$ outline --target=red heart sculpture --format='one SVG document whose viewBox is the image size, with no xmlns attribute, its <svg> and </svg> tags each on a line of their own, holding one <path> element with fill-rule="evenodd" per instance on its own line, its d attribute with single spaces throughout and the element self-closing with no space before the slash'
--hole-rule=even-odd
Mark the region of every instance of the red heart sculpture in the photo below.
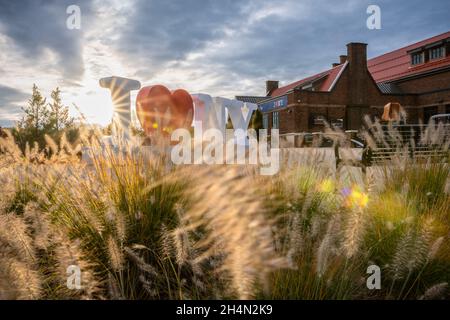
<svg viewBox="0 0 450 320">
<path fill-rule="evenodd" d="M 146 135 L 150 136 L 158 131 L 168 135 L 174 130 L 180 128 L 186 128 L 190 126 L 193 118 L 193 100 L 190 94 L 186 91 L 182 89 L 178 89 L 172 92 L 163 85 L 156 85 L 152 86 L 143 87 L 139 92 L 136 99 L 136 108 L 137 116 Z"/>
</svg>

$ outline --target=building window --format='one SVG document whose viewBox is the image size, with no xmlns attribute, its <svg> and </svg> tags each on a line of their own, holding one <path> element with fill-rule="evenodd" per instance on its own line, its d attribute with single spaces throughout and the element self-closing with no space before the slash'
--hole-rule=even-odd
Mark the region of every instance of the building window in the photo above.
<svg viewBox="0 0 450 320">
<path fill-rule="evenodd" d="M 324 125 L 326 121 L 326 117 L 323 115 L 312 115 L 312 124 L 315 126 L 320 125 L 318 126 L 323 125 Z"/>
<path fill-rule="evenodd" d="M 341 130 L 344 126 L 343 125 L 344 122 L 343 119 L 335 119 L 331 120 L 331 126 L 334 128 L 341 128 Z"/>
<path fill-rule="evenodd" d="M 269 125 L 269 123 L 268 114 L 263 114 L 263 127 L 264 129 L 268 129 Z"/>
<path fill-rule="evenodd" d="M 424 115 L 423 120 L 426 125 L 430 120 L 431 117 L 437 114 L 438 114 L 438 107 L 436 106 L 432 106 L 430 107 L 425 107 L 424 110 Z"/>
<path fill-rule="evenodd" d="M 272 128 L 275 129 L 279 129 L 279 112 L 273 112 L 272 117 Z"/>
<path fill-rule="evenodd" d="M 412 54 L 412 65 L 416 65 L 421 64 L 424 62 L 424 54 L 422 53 L 414 53 L 416 54 Z"/>
<path fill-rule="evenodd" d="M 442 47 L 438 47 L 430 49 L 429 53 L 430 57 L 430 61 L 431 60 L 442 58 L 445 56 L 445 50 L 444 46 L 440 46 Z"/>
</svg>

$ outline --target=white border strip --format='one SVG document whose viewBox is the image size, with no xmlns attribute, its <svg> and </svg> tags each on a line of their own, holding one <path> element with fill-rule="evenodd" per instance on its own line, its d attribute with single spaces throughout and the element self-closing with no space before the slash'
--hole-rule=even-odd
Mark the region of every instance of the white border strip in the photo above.
<svg viewBox="0 0 450 320">
<path fill-rule="evenodd" d="M 348 61 L 346 61 L 336 77 L 330 87 L 328 91 L 328 92 L 332 91 L 338 80 L 348 64 Z"/>
</svg>

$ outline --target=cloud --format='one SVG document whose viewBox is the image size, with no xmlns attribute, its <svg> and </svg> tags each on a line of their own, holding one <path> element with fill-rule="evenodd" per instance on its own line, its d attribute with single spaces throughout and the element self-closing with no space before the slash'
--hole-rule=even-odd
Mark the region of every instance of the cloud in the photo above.
<svg viewBox="0 0 450 320">
<path fill-rule="evenodd" d="M 65 91 L 64 101 L 69 105 L 75 101 L 84 112 L 97 112 L 93 117 L 101 117 L 106 112 L 91 106 L 104 104 L 102 92 L 98 85 L 98 78 L 114 75 L 134 78 L 145 84 L 163 83 L 172 88 L 183 87 L 192 92 L 204 92 L 231 97 L 239 94 L 264 95 L 264 81 L 269 79 L 278 80 L 285 84 L 330 68 L 332 63 L 338 61 L 338 55 L 346 53 L 346 44 L 350 42 L 368 42 L 368 56 L 372 57 L 449 30 L 448 14 L 450 7 L 449 0 L 436 0 L 430 5 L 423 6 L 423 0 L 376 1 L 381 8 L 382 30 L 370 30 L 366 28 L 367 7 L 374 2 L 370 0 L 349 0 L 342 2 L 331 0 L 223 0 L 173 0 L 169 1 L 145 0 L 30 0 L 16 1 L 0 0 L 0 70 L 0 82 L 21 90 L 28 90 L 35 81 L 46 93 L 58 85 Z M 67 17 L 66 6 L 78 3 L 82 12 L 82 30 L 68 30 L 65 25 Z"/>
<path fill-rule="evenodd" d="M 9 128 L 10 128 L 14 126 L 14 121 L 8 120 L 4 120 L 0 119 L 0 127 Z"/>
<path fill-rule="evenodd" d="M 199 89 L 210 90 L 216 94 L 232 95 L 245 92 L 253 94 L 263 91 L 263 81 L 268 78 L 291 80 L 328 68 L 338 57 L 338 53 L 345 53 L 345 40 L 337 44 L 339 36 L 334 36 L 333 42 L 326 38 L 328 34 L 336 31 L 335 24 L 346 25 L 341 22 L 351 20 L 356 10 L 362 11 L 362 25 L 365 29 L 365 9 L 360 1 L 351 0 L 344 6 L 338 6 L 332 1 L 296 1 L 292 0 L 278 1 L 193 1 L 151 2 L 140 0 L 135 3 L 134 9 L 116 42 L 112 44 L 127 65 L 134 70 L 134 75 L 144 80 L 161 82 L 165 81 Z M 343 35 L 353 28 L 341 28 Z M 197 85 L 188 83 L 196 81 Z"/>
<path fill-rule="evenodd" d="M 32 61 L 36 63 L 42 63 L 40 59 L 49 59 L 49 57 L 54 57 L 56 63 L 64 78 L 68 78 L 72 81 L 77 81 L 82 78 L 84 71 L 84 67 L 82 53 L 82 44 L 83 28 L 80 30 L 69 30 L 66 26 L 67 15 L 66 12 L 67 5 L 76 4 L 81 7 L 82 17 L 82 21 L 88 19 L 91 13 L 91 5 L 92 1 L 85 0 L 79 1 L 63 0 L 57 1 L 28 0 L 16 1 L 0 0 L 0 32 L 8 36 L 14 43 L 20 52 L 24 60 Z"/>
<path fill-rule="evenodd" d="M 222 38 L 226 32 L 225 27 L 237 19 L 242 9 L 242 1 L 227 0 L 223 1 L 214 1 L 210 0 L 202 1 L 195 0 L 175 1 L 155 1 L 137 0 L 133 7 L 133 15 L 128 19 L 127 23 L 120 32 L 120 36 L 115 43 L 117 49 L 123 54 L 144 64 L 148 72 L 156 72 L 161 69 L 163 65 L 171 61 L 177 61 L 186 59 L 187 55 L 192 52 L 204 48 L 208 41 Z"/>
<path fill-rule="evenodd" d="M 329 0 L 317 1 L 308 0 L 302 1 L 287 0 L 279 1 L 250 0 L 246 1 L 180 1 L 160 2 L 139 0 L 135 4 L 133 12 L 128 18 L 126 27 L 119 31 L 120 35 L 112 45 L 129 67 L 134 70 L 136 76 L 149 81 L 170 81 L 190 86 L 189 82 L 196 81 L 205 85 L 204 89 L 222 94 L 243 93 L 256 94 L 263 93 L 263 80 L 270 78 L 279 79 L 286 83 L 330 68 L 332 63 L 337 62 L 339 54 L 346 54 L 346 44 L 353 41 L 369 42 L 369 55 L 380 54 L 397 48 L 406 43 L 446 31 L 448 24 L 443 12 L 448 12 L 449 6 L 448 1 L 437 1 L 430 7 L 419 7 L 422 2 L 418 0 L 390 2 L 383 0 L 378 1 L 382 12 L 382 30 L 369 30 L 366 26 L 367 15 L 366 10 L 371 0 L 349 0 L 344 3 Z M 424 24 L 422 16 L 426 16 L 428 23 Z M 418 8 L 412 12 L 410 8 L 414 6 Z"/>
<path fill-rule="evenodd" d="M 0 84 L 0 120 L 3 124 L 4 127 L 7 124 L 11 124 L 13 120 L 16 120 L 21 111 L 20 104 L 24 103 L 29 96 L 25 93 L 17 89 L 11 88 Z"/>
</svg>

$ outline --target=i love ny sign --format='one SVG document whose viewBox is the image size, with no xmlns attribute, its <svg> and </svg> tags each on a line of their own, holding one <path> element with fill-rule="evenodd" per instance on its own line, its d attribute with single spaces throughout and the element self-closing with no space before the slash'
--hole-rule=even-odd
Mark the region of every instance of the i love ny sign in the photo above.
<svg viewBox="0 0 450 320">
<path fill-rule="evenodd" d="M 207 94 L 191 94 L 183 89 L 170 90 L 162 85 L 154 85 L 142 87 L 139 81 L 121 77 L 112 76 L 100 79 L 100 86 L 110 90 L 114 108 L 114 122 L 120 125 L 125 137 L 129 138 L 129 133 L 131 121 L 131 108 L 130 91 L 139 90 L 136 100 L 136 113 L 139 121 L 146 135 L 150 136 L 157 133 L 170 135 L 174 130 L 181 128 L 190 128 L 194 122 L 194 131 L 199 124 L 202 130 L 217 129 L 225 134 L 226 123 L 228 114 L 235 130 L 239 129 L 246 132 L 253 112 L 257 109 L 257 105 L 252 103 L 245 103 L 237 100 L 220 97 L 213 97 Z"/>
</svg>

